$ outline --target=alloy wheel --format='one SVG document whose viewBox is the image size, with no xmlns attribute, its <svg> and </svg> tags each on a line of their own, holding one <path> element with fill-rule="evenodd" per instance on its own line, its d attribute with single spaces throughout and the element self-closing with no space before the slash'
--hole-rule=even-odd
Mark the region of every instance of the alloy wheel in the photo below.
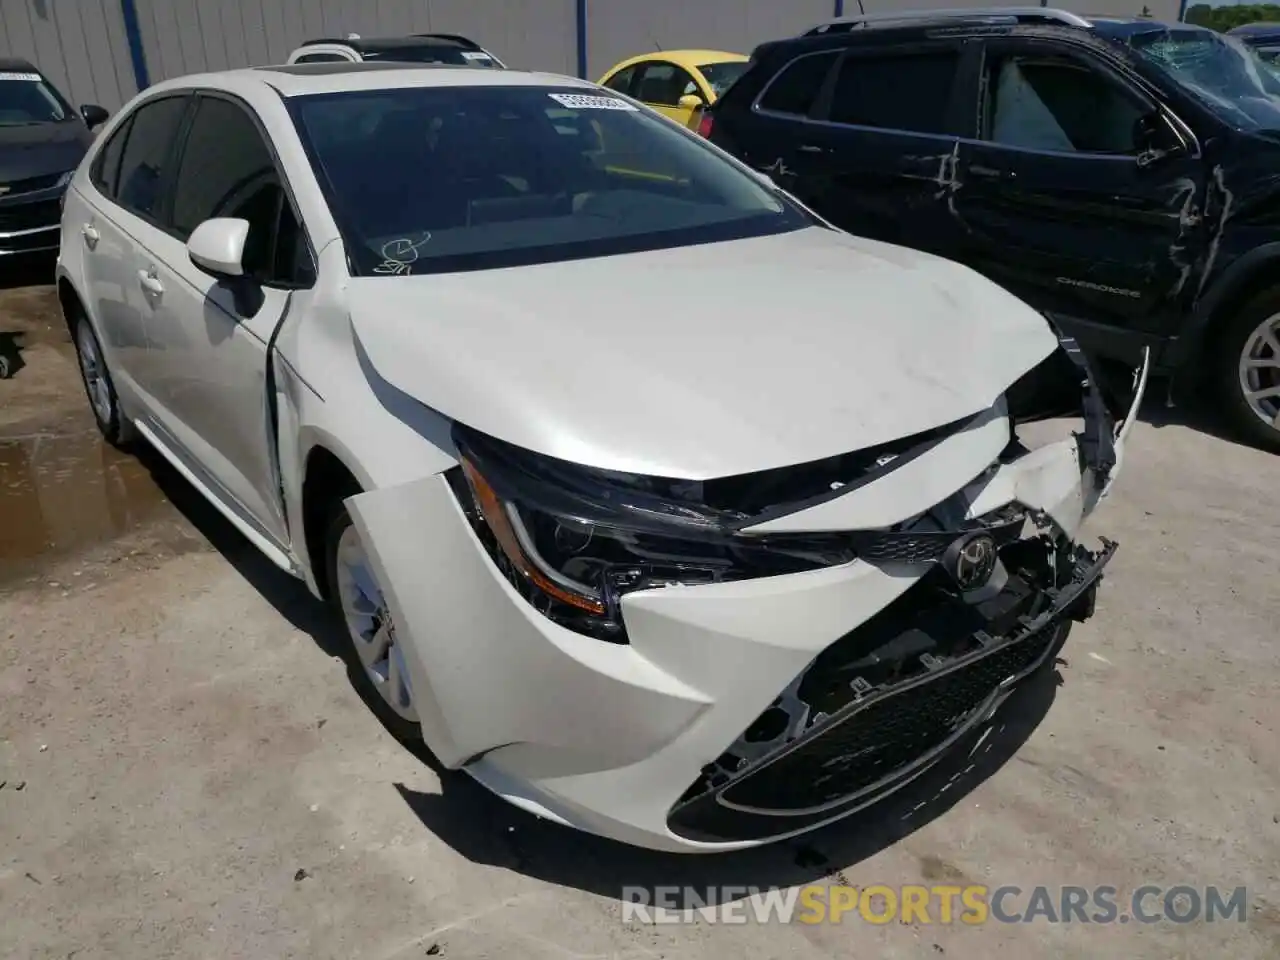
<svg viewBox="0 0 1280 960">
<path fill-rule="evenodd" d="M 81 373 L 93 411 L 99 422 L 105 427 L 111 424 L 113 416 L 113 401 L 109 378 L 94 333 L 87 322 L 82 321 L 77 325 L 76 346 Z"/>
<path fill-rule="evenodd" d="M 395 626 L 355 526 L 350 524 L 341 534 L 337 547 L 336 566 L 337 589 L 342 611 L 352 642 L 367 676 L 384 701 L 398 717 L 413 723 L 418 723 L 410 680 L 401 645 L 397 643 Z"/>
<path fill-rule="evenodd" d="M 1238 371 L 1242 395 L 1252 412 L 1273 429 L 1280 430 L 1280 312 L 1264 319 L 1247 338 L 1239 358 Z"/>
</svg>

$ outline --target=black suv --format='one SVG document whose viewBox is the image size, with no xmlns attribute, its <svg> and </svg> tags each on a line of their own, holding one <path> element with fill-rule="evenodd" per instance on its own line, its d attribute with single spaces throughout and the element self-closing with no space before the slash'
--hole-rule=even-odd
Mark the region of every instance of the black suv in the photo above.
<svg viewBox="0 0 1280 960">
<path fill-rule="evenodd" d="M 1150 346 L 1154 372 L 1204 374 L 1238 430 L 1260 444 L 1280 451 L 1280 76 L 1245 45 L 1204 28 L 1139 19 L 1089 19 L 1050 8 L 881 14 L 824 25 L 804 36 L 767 43 L 754 50 L 750 67 L 705 116 L 700 132 L 776 182 L 836 226 L 856 234 L 921 249 L 969 264 L 1038 308 L 1095 355 L 1132 363 Z"/>
</svg>

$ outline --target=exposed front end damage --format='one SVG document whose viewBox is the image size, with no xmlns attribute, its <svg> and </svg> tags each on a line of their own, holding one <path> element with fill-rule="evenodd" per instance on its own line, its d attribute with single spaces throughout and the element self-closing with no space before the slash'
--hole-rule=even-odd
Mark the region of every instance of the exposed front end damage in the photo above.
<svg viewBox="0 0 1280 960">
<path fill-rule="evenodd" d="M 446 766 L 464 769 L 505 798 L 544 817 L 631 843 L 676 851 L 712 851 L 746 847 L 791 835 L 847 815 L 910 781 L 995 711 L 1015 685 L 1053 655 L 1071 622 L 1091 616 L 1096 586 L 1116 547 L 1085 548 L 1079 529 L 1120 472 L 1125 438 L 1145 386 L 1146 365 L 1129 384 L 1104 381 L 1068 339 L 1061 348 L 978 415 L 878 448 L 786 469 L 706 481 L 666 481 L 585 469 L 523 452 L 459 426 L 454 433 L 460 465 L 439 476 L 354 497 L 349 507 L 372 556 L 408 657 L 427 743 Z"/>
<path fill-rule="evenodd" d="M 1007 392 L 1011 433 L 1008 446 L 985 474 L 920 517 L 889 530 L 857 533 L 859 558 L 880 565 L 927 565 L 927 570 L 909 589 L 821 652 L 718 758 L 706 765 L 671 808 L 667 825 L 687 840 L 714 844 L 788 835 L 861 809 L 909 783 L 946 754 L 947 749 L 993 715 L 1019 682 L 1036 671 L 1065 642 L 1070 623 L 1092 617 L 1099 582 L 1118 545 L 1103 538 L 1096 551 L 1075 542 L 1080 525 L 1115 481 L 1126 437 L 1145 393 L 1149 356 L 1128 385 L 1105 381 L 1073 340 L 1063 337 L 1060 348 Z M 1071 424 L 1070 436 L 1038 446 L 1019 435 L 1054 422 Z"/>
</svg>

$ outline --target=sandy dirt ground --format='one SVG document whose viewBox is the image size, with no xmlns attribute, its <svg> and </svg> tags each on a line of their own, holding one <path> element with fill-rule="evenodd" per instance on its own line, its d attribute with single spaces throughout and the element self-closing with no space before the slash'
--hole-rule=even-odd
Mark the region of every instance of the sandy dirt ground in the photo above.
<svg viewBox="0 0 1280 960">
<path fill-rule="evenodd" d="M 0 386 L 0 956 L 8 958 L 556 958 L 882 957 L 887 958 L 1277 958 L 1280 943 L 1280 460 L 1157 415 L 1136 427 L 1120 486 L 1091 528 L 1121 541 L 1093 620 L 1076 630 L 1055 670 L 1012 701 L 982 748 L 880 808 L 806 839 L 739 856 L 671 858 L 628 849 L 560 829 L 505 806 L 458 773 L 441 773 L 393 740 L 364 705 L 335 655 L 338 642 L 317 603 L 266 563 L 155 457 L 127 458 L 99 444 L 50 290 L 36 287 L 0 293 L 0 349 L 17 349 L 25 366 Z M 790 886 L 809 882 L 858 884 L 1115 885 L 1123 894 L 1141 885 L 1248 888 L 1247 922 L 1124 924 L 869 924 L 853 916 L 840 925 L 623 922 L 624 885 Z"/>
</svg>

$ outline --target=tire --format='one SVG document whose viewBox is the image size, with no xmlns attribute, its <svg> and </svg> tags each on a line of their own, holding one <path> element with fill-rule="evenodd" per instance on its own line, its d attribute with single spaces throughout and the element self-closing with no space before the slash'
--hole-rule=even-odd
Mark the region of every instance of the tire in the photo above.
<svg viewBox="0 0 1280 960">
<path fill-rule="evenodd" d="M 351 577 L 340 569 L 351 556 L 343 551 L 353 549 L 352 542 L 358 544 L 359 536 L 341 499 L 330 510 L 326 524 L 324 544 L 326 599 L 337 627 L 341 631 L 343 656 L 354 685 L 362 698 L 387 729 L 400 741 L 411 744 L 422 741 L 421 728 L 411 707 L 406 713 L 400 689 L 391 690 L 397 674 L 388 675 L 392 657 L 403 656 L 390 647 L 385 667 L 377 661 L 368 663 L 371 642 L 359 639 L 353 617 L 357 616 L 346 596 Z M 369 584 L 376 587 L 371 568 L 367 568 Z M 401 705 L 399 709 L 392 704 L 392 697 L 397 697 Z M 408 686 L 407 673 L 401 668 L 406 690 Z"/>
<path fill-rule="evenodd" d="M 75 317 L 72 329 L 75 348 L 83 386 L 98 429 L 107 443 L 122 449 L 127 447 L 136 439 L 132 423 L 122 412 L 116 391 L 97 336 L 88 320 L 82 314 Z"/>
<path fill-rule="evenodd" d="M 1231 428 L 1244 439 L 1261 448 L 1280 454 L 1280 287 L 1263 293 L 1250 300 L 1224 328 L 1214 360 L 1213 380 L 1216 393 Z M 1249 390 L 1266 391 L 1263 397 L 1250 399 Z M 1254 360 L 1253 366 L 1245 366 L 1248 360 Z M 1269 329 L 1270 341 L 1265 334 Z"/>
</svg>

